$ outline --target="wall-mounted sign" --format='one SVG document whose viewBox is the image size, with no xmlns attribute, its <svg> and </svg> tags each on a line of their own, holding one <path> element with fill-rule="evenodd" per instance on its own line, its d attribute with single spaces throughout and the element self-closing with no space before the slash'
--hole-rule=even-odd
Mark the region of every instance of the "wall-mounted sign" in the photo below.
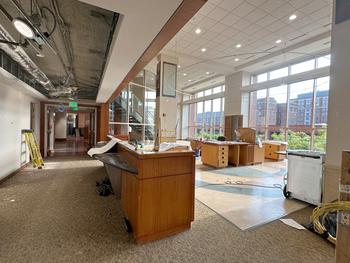
<svg viewBox="0 0 350 263">
<path fill-rule="evenodd" d="M 175 64 L 170 63 L 166 62 L 163 62 L 163 77 L 162 94 L 163 96 L 172 97 L 176 97 L 176 83 L 177 65 Z"/>
<path fill-rule="evenodd" d="M 74 101 L 70 102 L 69 103 L 69 107 L 72 108 L 77 108 L 78 107 L 78 103 Z"/>
</svg>

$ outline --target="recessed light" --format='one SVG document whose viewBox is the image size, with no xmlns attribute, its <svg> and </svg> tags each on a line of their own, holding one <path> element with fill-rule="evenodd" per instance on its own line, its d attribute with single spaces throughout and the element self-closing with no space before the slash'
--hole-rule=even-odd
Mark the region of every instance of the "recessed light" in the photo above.
<svg viewBox="0 0 350 263">
<path fill-rule="evenodd" d="M 210 73 L 211 72 L 206 72 L 206 75 L 209 75 Z"/>
<path fill-rule="evenodd" d="M 199 28 L 198 27 L 195 31 L 196 34 L 200 34 L 201 33 L 201 29 Z"/>
<path fill-rule="evenodd" d="M 202 48 L 201 51 L 204 52 L 206 51 L 206 48 Z"/>
<path fill-rule="evenodd" d="M 181 68 L 181 65 L 176 66 L 179 68 Z"/>
<path fill-rule="evenodd" d="M 239 58 L 235 58 L 235 61 L 238 62 L 239 60 Z"/>
<path fill-rule="evenodd" d="M 236 48 L 240 48 L 242 45 L 241 44 L 237 44 L 236 47 Z"/>
<path fill-rule="evenodd" d="M 191 82 L 193 80 L 189 79 L 188 82 Z"/>
<path fill-rule="evenodd" d="M 282 42 L 282 41 L 283 40 L 279 39 L 274 42 L 277 44 L 278 44 Z"/>
<path fill-rule="evenodd" d="M 291 21 L 296 19 L 297 17 L 297 15 L 296 14 L 292 14 L 291 16 L 290 14 L 289 20 Z"/>
<path fill-rule="evenodd" d="M 187 74 L 185 73 L 183 73 L 183 76 L 187 76 Z"/>
</svg>

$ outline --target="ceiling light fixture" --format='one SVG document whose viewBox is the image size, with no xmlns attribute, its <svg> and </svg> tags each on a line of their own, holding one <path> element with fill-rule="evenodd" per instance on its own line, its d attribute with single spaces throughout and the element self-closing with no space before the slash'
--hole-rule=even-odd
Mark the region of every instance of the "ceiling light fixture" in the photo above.
<svg viewBox="0 0 350 263">
<path fill-rule="evenodd" d="M 14 26 L 19 33 L 27 38 L 32 39 L 35 37 L 34 29 L 32 27 L 25 19 L 19 17 L 13 19 L 12 22 Z"/>
<path fill-rule="evenodd" d="M 202 52 L 206 52 L 206 48 L 202 48 L 201 51 Z"/>
<path fill-rule="evenodd" d="M 188 82 L 191 82 L 193 80 L 189 79 Z"/>
<path fill-rule="evenodd" d="M 199 28 L 198 27 L 195 31 L 196 34 L 200 34 L 201 33 L 201 29 Z"/>
<path fill-rule="evenodd" d="M 181 68 L 181 65 L 176 66 L 179 68 Z"/>
<path fill-rule="evenodd" d="M 239 60 L 239 58 L 235 58 L 235 62 L 238 62 Z"/>
<path fill-rule="evenodd" d="M 185 73 L 183 73 L 183 76 L 187 76 L 187 74 Z"/>
<path fill-rule="evenodd" d="M 280 44 L 282 41 L 283 40 L 279 39 L 275 41 L 276 44 Z"/>
<path fill-rule="evenodd" d="M 206 75 L 209 75 L 210 73 L 211 72 L 206 72 Z"/>
<path fill-rule="evenodd" d="M 237 44 L 236 47 L 236 48 L 240 48 L 242 45 L 241 44 Z"/>
<path fill-rule="evenodd" d="M 290 21 L 292 21 L 296 19 L 297 17 L 297 15 L 296 14 L 292 14 L 289 18 Z"/>
</svg>

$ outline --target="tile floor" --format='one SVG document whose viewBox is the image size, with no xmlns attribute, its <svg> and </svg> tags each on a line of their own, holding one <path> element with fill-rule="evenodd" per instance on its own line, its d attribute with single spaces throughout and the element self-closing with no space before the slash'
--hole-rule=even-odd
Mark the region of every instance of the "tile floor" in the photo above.
<svg viewBox="0 0 350 263">
<path fill-rule="evenodd" d="M 267 160 L 263 164 L 251 166 L 229 167 L 218 169 L 203 165 L 200 160 L 197 160 L 196 167 L 196 198 L 210 208 L 241 229 L 244 230 L 261 225 L 282 217 L 290 213 L 308 206 L 307 204 L 296 200 L 286 200 L 283 195 L 282 190 L 278 187 L 283 187 L 284 183 L 284 177 L 287 171 L 287 161 L 272 162 Z"/>
</svg>

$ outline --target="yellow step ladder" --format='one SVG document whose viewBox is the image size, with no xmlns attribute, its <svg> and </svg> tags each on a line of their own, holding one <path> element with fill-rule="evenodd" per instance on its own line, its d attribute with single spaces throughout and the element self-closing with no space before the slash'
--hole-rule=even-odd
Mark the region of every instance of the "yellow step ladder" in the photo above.
<svg viewBox="0 0 350 263">
<path fill-rule="evenodd" d="M 33 133 L 33 130 L 22 130 L 22 132 L 25 136 L 25 141 L 29 149 L 31 158 L 32 159 L 33 167 L 36 168 L 41 169 L 43 165 L 44 167 L 44 162 L 41 155 L 36 139 Z"/>
</svg>

